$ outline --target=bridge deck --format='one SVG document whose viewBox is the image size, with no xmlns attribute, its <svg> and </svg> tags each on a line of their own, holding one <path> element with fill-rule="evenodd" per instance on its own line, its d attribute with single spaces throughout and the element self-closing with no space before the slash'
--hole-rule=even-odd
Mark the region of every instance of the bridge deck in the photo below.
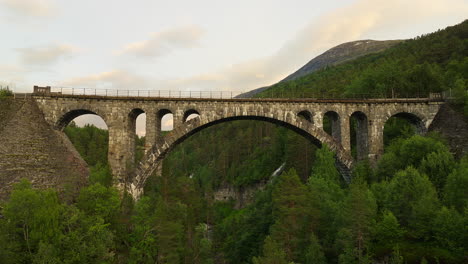
<svg viewBox="0 0 468 264">
<path fill-rule="evenodd" d="M 153 97 L 131 96 L 113 96 L 91 95 L 75 95 L 55 93 L 49 93 L 45 94 L 39 93 L 32 93 L 31 96 L 36 97 L 59 98 L 93 99 L 100 100 L 123 100 L 146 101 L 188 101 L 201 102 L 199 101 L 208 102 L 286 102 L 309 103 L 420 103 L 439 102 L 443 102 L 444 100 L 440 98 L 377 98 L 367 99 L 345 98 L 334 99 L 332 98 L 327 99 L 323 98 L 318 99 L 316 98 L 206 98 L 184 97 Z"/>
</svg>

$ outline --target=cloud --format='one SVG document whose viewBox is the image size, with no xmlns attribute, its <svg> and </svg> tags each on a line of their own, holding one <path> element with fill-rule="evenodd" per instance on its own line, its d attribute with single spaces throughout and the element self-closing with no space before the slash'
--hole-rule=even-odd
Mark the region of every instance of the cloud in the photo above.
<svg viewBox="0 0 468 264">
<path fill-rule="evenodd" d="M 152 83 L 151 78 L 147 78 L 127 71 L 121 70 L 110 70 L 112 71 L 101 72 L 103 73 L 94 74 L 82 77 L 73 78 L 62 82 L 61 85 L 66 86 L 76 87 L 97 88 L 107 88 L 123 90 L 128 90 L 149 89 L 154 86 L 154 79 Z"/>
<path fill-rule="evenodd" d="M 19 91 L 17 85 L 23 82 L 24 82 L 24 75 L 28 73 L 27 72 L 26 69 L 17 65 L 4 64 L 0 64 L 0 85 L 3 86 L 8 86 L 12 87 L 15 91 Z"/>
<path fill-rule="evenodd" d="M 416 30 L 426 30 L 420 33 L 428 33 L 436 28 L 427 27 L 427 24 L 444 26 L 440 23 L 453 23 L 454 19 L 460 18 L 459 22 L 466 17 L 468 10 L 468 2 L 463 0 L 396 0 L 392 1 L 382 0 L 359 0 L 349 5 L 331 12 L 313 20 L 276 52 L 270 56 L 253 59 L 198 75 L 164 80 L 160 80 L 122 70 L 115 70 L 67 81 L 72 84 L 94 87 L 101 85 L 119 89 L 162 89 L 181 90 L 246 91 L 275 83 L 296 70 L 314 57 L 339 44 L 360 39 L 384 35 L 388 39 L 402 36 L 401 32 L 408 28 L 410 33 Z M 198 34 L 189 34 L 179 38 L 180 32 L 191 32 L 187 29 L 178 29 L 157 33 L 150 40 L 130 45 L 122 50 L 120 54 L 132 54 L 136 56 L 162 56 L 164 52 L 170 51 L 176 47 L 189 47 L 195 43 L 192 39 L 197 39 Z"/>
<path fill-rule="evenodd" d="M 468 2 L 463 0 L 415 0 L 411 1 L 403 0 L 359 0 L 343 8 L 337 9 L 318 18 L 313 20 L 275 53 L 270 56 L 251 60 L 218 70 L 215 75 L 225 76 L 221 86 L 229 90 L 249 90 L 275 83 L 295 71 L 314 57 L 339 44 L 360 39 L 384 35 L 388 39 L 397 37 L 401 38 L 401 32 L 406 28 L 419 29 L 419 25 L 449 20 L 454 21 L 454 18 L 459 17 L 459 22 L 466 17 L 468 10 Z"/>
<path fill-rule="evenodd" d="M 0 0 L 0 5 L 4 6 L 11 12 L 20 15 L 24 16 L 39 17 L 47 17 L 55 15 L 57 8 L 55 4 L 52 0 Z"/>
<path fill-rule="evenodd" d="M 114 53 L 117 55 L 130 55 L 142 58 L 152 58 L 166 55 L 177 49 L 184 49 L 196 47 L 199 43 L 200 38 L 203 34 L 203 30 L 196 26 L 186 26 L 171 29 L 155 33 L 152 33 L 149 39 L 143 41 L 131 43 Z"/>
<path fill-rule="evenodd" d="M 28 65 L 48 65 L 56 63 L 62 59 L 66 59 L 71 57 L 74 53 L 78 51 L 78 49 L 74 47 L 69 45 L 59 44 L 51 44 L 53 45 L 39 47 L 21 48 L 15 49 L 20 53 L 20 57 L 23 64 Z"/>
</svg>

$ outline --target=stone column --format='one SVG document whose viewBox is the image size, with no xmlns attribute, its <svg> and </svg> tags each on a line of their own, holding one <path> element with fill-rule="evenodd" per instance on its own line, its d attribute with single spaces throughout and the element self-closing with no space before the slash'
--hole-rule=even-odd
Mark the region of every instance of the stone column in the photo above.
<svg viewBox="0 0 468 264">
<path fill-rule="evenodd" d="M 356 138 L 357 155 L 357 159 L 360 160 L 366 159 L 369 153 L 368 152 L 369 147 L 368 144 L 369 135 L 368 130 L 368 119 L 364 117 L 359 119 L 359 117 L 355 120 L 357 121 Z"/>
<path fill-rule="evenodd" d="M 377 119 L 371 119 L 369 122 L 369 126 L 370 128 L 368 132 L 369 132 L 369 154 L 368 154 L 370 163 L 375 165 L 378 159 L 382 154 L 384 149 L 383 136 L 384 124 L 381 120 Z"/>
<path fill-rule="evenodd" d="M 323 113 L 321 112 L 315 112 L 312 117 L 314 126 L 318 128 L 323 129 Z"/>
<path fill-rule="evenodd" d="M 129 121 L 127 116 L 123 115 L 119 115 L 118 117 L 110 121 L 108 125 L 109 137 L 109 141 L 108 160 L 113 176 L 113 185 L 121 191 L 125 190 L 125 186 L 128 182 L 130 173 L 134 168 L 134 142 L 135 132 L 129 126 Z"/>
<path fill-rule="evenodd" d="M 346 114 L 342 114 L 344 115 L 340 115 L 340 122 L 333 122 L 332 124 L 333 128 L 332 129 L 333 136 L 334 138 L 340 138 L 340 142 L 345 150 L 348 152 L 352 151 L 351 150 L 350 135 L 350 125 L 349 116 Z M 335 123 L 340 123 L 338 124 L 341 128 L 342 129 L 337 129 L 340 133 L 340 135 L 336 135 L 336 137 L 335 136 Z"/>
<path fill-rule="evenodd" d="M 184 123 L 183 117 L 184 113 L 183 110 L 179 109 L 176 109 L 173 113 L 173 129 L 177 129 L 176 128 Z"/>
<path fill-rule="evenodd" d="M 157 113 L 153 110 L 146 112 L 146 126 L 145 147 L 145 152 L 149 151 L 156 143 L 158 137 L 160 133 L 160 124 L 161 120 L 157 118 Z"/>
</svg>

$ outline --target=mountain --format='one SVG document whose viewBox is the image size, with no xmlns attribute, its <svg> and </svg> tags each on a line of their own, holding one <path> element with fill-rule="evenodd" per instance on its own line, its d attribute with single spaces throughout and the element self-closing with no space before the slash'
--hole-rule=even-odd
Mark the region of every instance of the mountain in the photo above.
<svg viewBox="0 0 468 264">
<path fill-rule="evenodd" d="M 402 40 L 388 40 L 384 41 L 368 40 L 359 40 L 341 44 L 330 49 L 311 60 L 297 71 L 291 74 L 278 83 L 296 79 L 329 66 L 331 66 L 346 62 L 371 53 L 376 53 L 386 49 L 398 43 L 402 42 Z M 237 96 L 239 98 L 249 98 L 269 88 L 271 86 L 267 86 L 252 90 Z"/>
<path fill-rule="evenodd" d="M 468 78 L 468 41 L 468 19 L 461 23 L 433 33 L 427 34 L 403 41 L 377 53 L 371 53 L 351 60 L 349 59 L 332 67 L 327 67 L 311 73 L 272 85 L 266 90 L 254 95 L 256 97 L 273 97 L 294 98 L 305 97 L 309 98 L 368 97 L 410 97 L 427 96 L 431 93 L 438 93 L 452 89 L 459 90 L 462 95 Z"/>
<path fill-rule="evenodd" d="M 311 60 L 297 71 L 291 74 L 281 81 L 282 82 L 296 79 L 326 67 L 339 64 L 372 53 L 376 53 L 386 49 L 398 43 L 402 42 L 402 40 L 388 40 L 384 41 L 368 40 L 359 40 L 341 44 L 332 48 Z"/>
</svg>

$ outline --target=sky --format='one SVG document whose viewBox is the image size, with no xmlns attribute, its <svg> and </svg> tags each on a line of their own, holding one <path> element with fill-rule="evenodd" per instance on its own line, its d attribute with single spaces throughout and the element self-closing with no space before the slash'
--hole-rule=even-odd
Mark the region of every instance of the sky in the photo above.
<svg viewBox="0 0 468 264">
<path fill-rule="evenodd" d="M 363 39 L 385 40 L 411 38 L 459 23 L 468 18 L 468 0 L 330 0 L 326 1 L 306 0 L 245 0 L 229 1 L 221 0 L 173 1 L 151 0 L 82 0 L 78 1 L 62 0 L 0 0 L 0 31 L 2 35 L 0 43 L 0 85 L 9 85 L 16 92 L 31 92 L 33 85 L 64 87 L 102 88 L 123 90 L 246 91 L 275 83 L 296 70 L 316 56 L 341 43 Z"/>
</svg>

